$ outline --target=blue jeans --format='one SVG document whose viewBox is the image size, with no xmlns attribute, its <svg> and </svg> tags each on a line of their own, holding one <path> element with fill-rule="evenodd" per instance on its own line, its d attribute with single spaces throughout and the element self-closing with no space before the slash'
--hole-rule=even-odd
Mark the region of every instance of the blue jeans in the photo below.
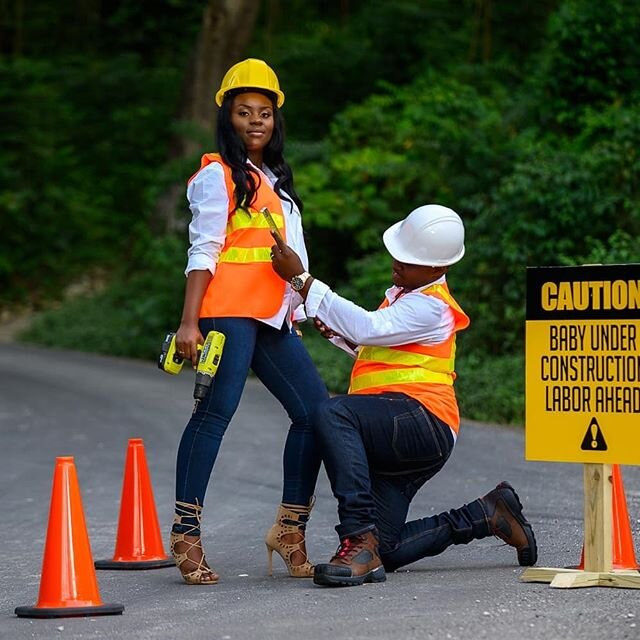
<svg viewBox="0 0 640 640">
<path fill-rule="evenodd" d="M 307 506 L 314 491 L 321 461 L 313 431 L 312 420 L 317 407 L 328 398 L 328 392 L 299 336 L 285 325 L 282 329 L 276 329 L 250 318 L 201 318 L 199 326 L 203 336 L 212 330 L 220 331 L 226 338 L 220 364 L 207 395 L 199 404 L 186 426 L 178 448 L 176 474 L 176 501 L 203 505 L 208 482 L 226 429 L 238 406 L 250 367 L 274 396 L 281 402 L 291 421 L 283 455 L 284 477 L 282 502 Z M 191 527 L 174 525 L 174 532 L 184 531 Z M 184 520 L 190 526 L 198 525 L 194 517 Z"/>
<path fill-rule="evenodd" d="M 328 476 L 338 504 L 339 525 L 335 528 L 341 538 L 377 529 L 380 542 L 379 551 L 386 569 L 391 571 L 425 557 L 439 554 L 452 544 L 462 544 L 490 535 L 489 524 L 480 500 L 476 500 L 460 508 L 422 519 L 406 522 L 409 506 L 417 491 L 444 466 L 453 448 L 454 440 L 449 426 L 411 397 L 398 393 L 385 393 L 377 395 L 351 395 L 335 397 L 322 404 L 316 415 L 315 426 Z"/>
</svg>

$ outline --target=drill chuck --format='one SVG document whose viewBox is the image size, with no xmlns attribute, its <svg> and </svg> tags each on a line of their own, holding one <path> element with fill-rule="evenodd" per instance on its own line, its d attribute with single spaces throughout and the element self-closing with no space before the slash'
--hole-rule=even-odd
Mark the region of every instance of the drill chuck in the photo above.
<svg viewBox="0 0 640 640">
<path fill-rule="evenodd" d="M 199 382 L 196 378 L 196 383 L 195 383 L 193 395 L 194 399 L 198 400 L 202 400 L 206 395 L 211 383 L 211 378 L 209 378 Z"/>
</svg>

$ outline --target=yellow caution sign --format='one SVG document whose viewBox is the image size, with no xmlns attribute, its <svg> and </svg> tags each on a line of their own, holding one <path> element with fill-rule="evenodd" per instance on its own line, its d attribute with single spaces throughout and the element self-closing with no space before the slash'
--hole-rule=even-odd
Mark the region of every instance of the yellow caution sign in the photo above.
<svg viewBox="0 0 640 640">
<path fill-rule="evenodd" d="M 640 464 L 640 264 L 573 267 L 537 267 L 527 269 L 526 362 L 526 458 L 530 460 L 618 464 Z"/>
</svg>

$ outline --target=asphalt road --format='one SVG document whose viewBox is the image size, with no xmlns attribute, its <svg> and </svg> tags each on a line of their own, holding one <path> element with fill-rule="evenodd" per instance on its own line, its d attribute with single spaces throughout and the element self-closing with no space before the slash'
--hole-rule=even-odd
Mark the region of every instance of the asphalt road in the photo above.
<svg viewBox="0 0 640 640">
<path fill-rule="evenodd" d="M 506 638 L 533 639 L 640 638 L 640 599 L 637 591 L 602 588 L 557 591 L 543 584 L 521 584 L 514 550 L 492 538 L 457 547 L 391 575 L 384 584 L 345 589 L 323 589 L 287 576 L 280 559 L 274 557 L 275 577 L 267 577 L 263 536 L 274 517 L 280 494 L 281 452 L 287 428 L 286 417 L 277 402 L 254 380 L 249 381 L 240 407 L 228 432 L 210 484 L 204 518 L 204 543 L 210 561 L 223 578 L 213 587 L 185 586 L 174 568 L 151 571 L 99 571 L 98 577 L 102 601 L 125 604 L 123 616 L 48 620 L 17 619 L 12 612 L 17 605 L 33 605 L 37 599 L 55 456 L 74 455 L 94 559 L 109 558 L 113 553 L 126 445 L 130 437 L 143 437 L 165 541 L 171 523 L 175 450 L 191 406 L 192 374 L 184 371 L 177 379 L 163 374 L 151 363 L 0 344 L 0 472 L 2 476 L 0 638 L 96 638 L 274 640 L 283 638 L 454 639 Z M 582 545 L 582 470 L 580 465 L 524 462 L 522 431 L 465 422 L 454 453 L 444 470 L 418 494 L 411 512 L 415 516 L 432 514 L 476 498 L 505 478 L 517 488 L 539 543 L 539 566 L 561 567 L 577 563 Z M 337 545 L 335 505 L 323 471 L 307 539 L 312 560 L 327 561 Z M 637 467 L 624 467 L 624 478 L 634 538 L 640 540 L 640 473 Z"/>
</svg>

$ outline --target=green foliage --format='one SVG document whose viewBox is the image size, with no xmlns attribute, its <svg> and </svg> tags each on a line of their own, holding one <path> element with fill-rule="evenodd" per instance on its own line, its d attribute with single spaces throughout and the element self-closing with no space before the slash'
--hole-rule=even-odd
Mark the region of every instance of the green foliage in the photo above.
<svg viewBox="0 0 640 640">
<path fill-rule="evenodd" d="M 144 69 L 138 56 L 126 55 L 110 61 L 96 60 L 90 66 L 81 58 L 52 61 L 19 59 L 0 62 L 0 115 L 4 126 L 0 151 L 0 289 L 3 302 L 36 300 L 44 295 L 51 296 L 61 285 L 96 264 L 113 264 L 147 226 L 148 191 L 156 178 L 158 161 L 166 152 L 169 119 L 178 80 L 175 72 L 168 69 Z"/>
<path fill-rule="evenodd" d="M 287 99 L 285 113 L 290 130 L 298 138 L 313 140 L 325 135 L 334 115 L 349 106 L 360 102 L 379 89 L 381 81 L 403 86 L 431 68 L 450 75 L 465 71 L 475 77 L 483 73 L 482 66 L 493 60 L 505 60 L 500 77 L 503 83 L 516 82 L 523 72 L 522 64 L 536 47 L 543 36 L 548 15 L 558 0 L 540 0 L 535 3 L 486 3 L 475 0 L 453 3 L 448 0 L 352 0 L 348 3 L 313 3 L 290 0 L 270 3 L 266 22 L 250 49 L 251 55 L 266 58 L 279 73 Z M 485 25 L 478 13 L 478 6 L 491 4 L 491 23 Z M 483 53 L 484 43 L 490 43 L 490 49 Z M 505 66 L 510 68 L 508 75 L 504 73 Z"/>
<path fill-rule="evenodd" d="M 541 57 L 540 64 L 534 79 L 534 90 L 539 93 L 539 108 L 544 122 L 558 126 L 565 130 L 575 131 L 583 110 L 604 107 L 615 102 L 622 96 L 638 93 L 638 79 L 640 72 L 640 59 L 637 48 L 637 36 L 640 31 L 640 4 L 634 0 L 609 0 L 605 2 L 595 2 L 591 0 L 564 0 L 551 18 L 547 44 Z"/>
<path fill-rule="evenodd" d="M 66 283 L 77 279 L 96 265 L 113 267 L 147 230 L 160 166 L 167 154 L 173 115 L 181 86 L 185 60 L 199 27 L 200 6 L 181 0 L 162 4 L 125 0 L 109 6 L 90 0 L 72 7 L 69 3 L 33 0 L 24 14 L 9 6 L 3 14 L 0 56 L 0 256 L 0 304 L 28 303 L 33 305 L 58 296 Z"/>
<path fill-rule="evenodd" d="M 455 387 L 461 415 L 478 420 L 494 423 L 520 425 L 524 424 L 524 358 L 520 353 L 497 356 L 489 356 L 467 349 L 466 340 L 469 334 L 462 334 L 459 339 L 459 356 L 456 361 L 457 377 Z"/>
<path fill-rule="evenodd" d="M 589 244 L 589 251 L 584 258 L 576 260 L 576 264 L 621 264 L 640 263 L 640 246 L 638 240 L 638 236 L 632 236 L 628 233 L 622 230 L 618 229 L 606 241 L 596 240 L 591 240 Z"/>
<path fill-rule="evenodd" d="M 4 143 L 0 152 L 0 237 L 3 241 L 0 256 L 0 294 L 4 300 L 26 297 L 32 286 L 53 280 L 59 285 L 62 278 L 88 258 L 90 238 L 95 237 L 101 213 L 91 201 L 91 196 L 83 182 L 83 167 L 68 139 L 74 126 L 74 117 L 63 88 L 53 79 L 51 65 L 47 62 L 18 61 L 13 64 L 0 62 L 0 100 L 1 118 L 6 128 L 2 137 Z M 64 273 L 58 269 L 61 256 L 69 256 Z"/>
<path fill-rule="evenodd" d="M 5 2 L 2 6 L 2 26 L 1 53 L 19 57 L 47 59 L 65 58 L 71 55 L 80 55 L 90 64 L 96 57 L 118 55 L 126 51 L 157 62 L 174 62 L 188 52 L 197 36 L 203 8 L 202 4 L 188 0 L 167 0 L 161 3 L 154 0 L 120 0 L 113 2 L 90 0 L 74 3 L 63 0 L 29 0 L 28 6 L 22 2 Z"/>
<path fill-rule="evenodd" d="M 459 60 L 467 53 L 463 43 L 470 13 L 446 10 L 446 0 L 387 2 L 383 0 L 352 2 L 352 9 L 336 19 L 330 12 L 306 9 L 308 20 L 304 23 L 291 22 L 284 14 L 273 25 L 281 30 L 276 33 L 266 32 L 264 46 L 254 45 L 257 55 L 264 55 L 277 70 L 282 80 L 288 103 L 296 106 L 286 108 L 287 122 L 297 137 L 309 140 L 324 135 L 333 116 L 347 105 L 359 102 L 374 91 L 379 81 L 384 80 L 398 84 L 408 82 L 422 69 L 432 64 L 442 67 L 454 56 Z M 431 34 L 447 32 L 447 38 L 429 38 Z M 297 28 L 284 36 L 291 29 L 293 24 Z"/>
<path fill-rule="evenodd" d="M 152 359 L 157 358 L 159 346 L 166 331 L 174 328 L 181 311 L 181 298 L 176 294 L 184 288 L 184 242 L 172 236 L 150 241 L 145 252 L 138 255 L 138 261 L 122 269 L 121 277 L 102 293 L 90 297 L 74 299 L 57 309 L 45 312 L 36 317 L 32 325 L 21 337 L 24 341 L 76 350 L 83 350 L 114 355 Z"/>
</svg>

